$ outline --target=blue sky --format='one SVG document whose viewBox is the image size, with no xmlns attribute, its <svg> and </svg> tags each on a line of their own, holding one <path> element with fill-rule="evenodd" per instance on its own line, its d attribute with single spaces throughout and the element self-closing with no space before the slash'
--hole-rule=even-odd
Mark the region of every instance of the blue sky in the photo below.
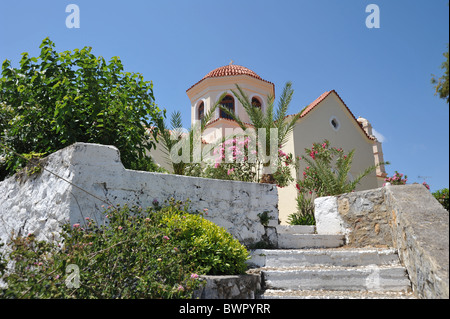
<svg viewBox="0 0 450 319">
<path fill-rule="evenodd" d="M 434 95 L 434 90 L 430 82 L 431 74 L 442 75 L 440 66 L 449 41 L 449 13 L 448 0 L 369 0 L 280 0 L 276 1 L 258 0 L 132 0 L 126 1 L 44 0 L 40 1 L 2 0 L 0 8 L 0 60 L 10 59 L 16 67 L 22 52 L 29 52 L 31 56 L 38 56 L 40 42 L 47 36 L 55 42 L 58 52 L 92 45 L 94 54 L 109 58 L 119 55 L 127 71 L 143 73 L 145 79 L 153 81 L 156 101 L 160 108 L 166 108 L 168 114 L 175 110 L 182 111 L 185 127 L 189 125 L 190 103 L 185 91 L 210 71 L 231 62 L 248 67 L 265 79 L 274 83 L 279 94 L 286 81 L 292 81 L 295 92 L 289 113 L 298 112 L 324 92 L 335 89 L 355 115 L 369 119 L 376 131 L 384 137 L 383 148 L 385 160 L 392 162 L 386 169 L 391 176 L 396 170 L 408 175 L 410 182 L 429 182 L 432 191 L 449 186 L 449 105 Z M 380 28 L 366 28 L 366 6 L 373 3 L 380 7 Z M 80 28 L 66 28 L 66 6 L 72 3 L 80 7 Z"/>
</svg>

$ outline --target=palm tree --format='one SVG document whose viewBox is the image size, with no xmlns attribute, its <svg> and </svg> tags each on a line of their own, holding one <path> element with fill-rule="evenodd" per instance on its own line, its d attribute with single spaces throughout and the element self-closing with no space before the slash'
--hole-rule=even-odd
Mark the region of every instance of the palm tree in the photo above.
<svg viewBox="0 0 450 319">
<path fill-rule="evenodd" d="M 170 124 L 170 128 L 164 120 L 159 127 L 160 135 L 162 139 L 163 152 L 166 156 L 166 159 L 172 166 L 174 174 L 185 175 L 187 166 L 193 162 L 194 152 L 194 138 L 201 137 L 202 134 L 211 120 L 222 99 L 226 96 L 225 92 L 219 99 L 219 100 L 209 111 L 205 113 L 203 119 L 194 125 L 188 130 L 182 129 L 182 117 L 180 112 L 176 111 L 171 114 Z M 178 155 L 181 155 L 182 150 L 187 148 L 182 146 L 188 146 L 184 143 L 189 143 L 189 161 L 185 161 L 175 162 L 172 157 L 171 153 L 174 151 L 177 145 L 178 150 Z"/>
<path fill-rule="evenodd" d="M 275 129 L 277 133 L 278 149 L 283 147 L 288 140 L 290 134 L 293 130 L 297 121 L 300 117 L 301 113 L 296 114 L 288 119 L 286 114 L 294 92 L 291 82 L 287 82 L 280 97 L 277 108 L 274 112 L 274 97 L 270 95 L 267 98 L 267 107 L 264 112 L 258 107 L 254 107 L 245 92 L 236 84 L 237 91 L 231 90 L 232 92 L 240 102 L 248 115 L 256 133 L 261 129 L 265 129 L 265 132 L 271 132 L 271 129 Z M 242 130 L 246 131 L 248 127 L 240 118 L 226 107 L 220 106 L 220 109 L 232 117 L 238 123 Z M 259 141 L 262 145 L 263 151 L 265 148 L 265 155 L 269 157 L 271 149 L 268 147 L 270 144 L 271 134 L 266 134 L 265 141 Z M 260 183 L 275 183 L 272 173 L 263 172 Z M 267 162 L 262 165 L 266 168 L 275 163 Z"/>
</svg>

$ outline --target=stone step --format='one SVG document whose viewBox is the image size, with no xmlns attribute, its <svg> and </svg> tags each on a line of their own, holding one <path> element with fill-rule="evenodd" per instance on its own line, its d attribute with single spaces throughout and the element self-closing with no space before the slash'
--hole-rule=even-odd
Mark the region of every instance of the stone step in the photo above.
<svg viewBox="0 0 450 319">
<path fill-rule="evenodd" d="M 265 289 L 316 290 L 360 291 L 409 291 L 411 284 L 404 267 L 400 266 L 385 266 L 371 265 L 360 267 L 323 267 L 325 266 L 311 267 L 281 268 L 271 268 L 265 267 L 260 269 L 262 276 Z"/>
<path fill-rule="evenodd" d="M 278 233 L 278 247 L 281 249 L 303 249 L 326 248 L 334 248 L 339 247 L 344 245 L 345 239 L 343 235 L 329 235 L 307 234 Z"/>
<path fill-rule="evenodd" d="M 268 289 L 262 294 L 258 296 L 258 299 L 417 299 L 412 292 L 390 292 L 392 291 L 384 292 L 362 291 L 336 291 L 314 290 L 272 290 Z"/>
<path fill-rule="evenodd" d="M 274 267 L 281 268 L 300 267 L 317 266 L 321 265 L 328 266 L 351 267 L 374 265 L 400 265 L 400 261 L 395 249 L 368 248 L 355 248 L 351 249 L 336 248 L 332 249 L 293 249 L 279 250 L 261 249 L 250 251 L 251 258 L 248 263 L 254 267 Z"/>
<path fill-rule="evenodd" d="M 277 233 L 280 234 L 314 234 L 316 231 L 316 227 L 313 225 L 278 225 L 277 227 L 276 225 Z"/>
</svg>

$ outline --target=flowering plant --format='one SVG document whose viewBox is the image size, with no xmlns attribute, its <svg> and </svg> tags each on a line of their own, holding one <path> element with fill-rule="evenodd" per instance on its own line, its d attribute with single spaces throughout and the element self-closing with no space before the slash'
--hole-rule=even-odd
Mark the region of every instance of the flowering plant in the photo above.
<svg viewBox="0 0 450 319">
<path fill-rule="evenodd" d="M 305 167 L 301 175 L 297 174 L 297 180 L 296 187 L 299 194 L 297 199 L 298 207 L 298 212 L 289 218 L 293 221 L 304 220 L 313 221 L 313 216 L 307 217 L 314 213 L 313 197 L 331 196 L 354 191 L 361 179 L 370 174 L 378 166 L 374 165 L 369 167 L 353 179 L 350 176 L 350 171 L 355 149 L 346 154 L 342 148 L 330 147 L 330 141 L 326 140 L 321 143 L 313 143 L 312 147 L 305 149 L 305 155 L 297 160 L 304 162 L 303 167 Z M 385 165 L 390 163 L 381 163 Z"/>
<path fill-rule="evenodd" d="M 220 179 L 253 182 L 260 182 L 259 176 L 263 165 L 259 158 L 257 157 L 258 151 L 250 147 L 252 141 L 250 137 L 239 139 L 234 137 L 223 142 L 215 149 L 213 153 L 216 157 L 213 165 L 207 166 L 203 175 L 205 177 Z M 291 173 L 291 168 L 296 165 L 293 155 L 284 153 L 280 148 L 276 158 L 276 169 L 273 175 L 274 182 L 280 187 L 285 187 L 294 180 Z"/>
<path fill-rule="evenodd" d="M 349 178 L 351 166 L 355 150 L 353 150 L 346 154 L 342 148 L 330 147 L 330 141 L 326 140 L 321 143 L 314 143 L 311 149 L 305 148 L 306 155 L 302 159 L 305 163 L 305 168 L 297 182 L 296 186 L 299 192 L 304 192 L 318 197 L 323 196 L 329 196 L 336 195 L 353 191 L 359 183 L 361 179 L 371 173 L 376 167 L 375 165 L 369 167 L 353 179 Z"/>
<path fill-rule="evenodd" d="M 216 155 L 214 166 L 208 166 L 205 171 L 206 177 L 229 180 L 236 180 L 249 182 L 253 182 L 257 176 L 258 170 L 257 163 L 253 161 L 253 163 L 248 160 L 250 152 L 249 147 L 250 139 L 247 137 L 243 139 L 238 139 L 234 137 L 223 142 L 214 150 L 213 155 Z"/>
<path fill-rule="evenodd" d="M 402 174 L 397 171 L 395 171 L 395 174 L 391 177 L 384 178 L 386 183 L 384 184 L 385 186 L 387 182 L 388 183 L 390 183 L 392 185 L 405 185 L 408 179 L 407 180 L 407 175 Z"/>
</svg>

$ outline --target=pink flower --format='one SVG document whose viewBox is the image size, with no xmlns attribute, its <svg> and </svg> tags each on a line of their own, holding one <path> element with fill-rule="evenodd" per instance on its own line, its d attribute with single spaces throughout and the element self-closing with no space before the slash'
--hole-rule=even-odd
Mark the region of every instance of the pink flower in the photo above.
<svg viewBox="0 0 450 319">
<path fill-rule="evenodd" d="M 220 165 L 219 161 L 218 163 L 217 161 L 214 166 L 214 168 L 218 168 Z"/>
<path fill-rule="evenodd" d="M 233 173 L 234 172 L 234 168 L 232 168 L 228 170 L 227 175 L 229 175 Z"/>
<path fill-rule="evenodd" d="M 80 226 L 80 224 L 76 223 L 78 224 L 73 224 L 73 228 L 79 228 Z"/>
<path fill-rule="evenodd" d="M 177 289 L 178 292 L 181 292 L 179 291 L 183 292 L 184 291 L 184 287 L 181 285 L 179 285 Z"/>
<path fill-rule="evenodd" d="M 118 230 L 122 230 L 124 228 L 122 226 L 118 226 Z"/>
<path fill-rule="evenodd" d="M 169 240 L 169 237 L 167 236 L 163 236 L 164 241 L 165 240 Z"/>
<path fill-rule="evenodd" d="M 199 278 L 198 274 L 192 273 L 194 274 L 191 274 L 190 278 L 193 279 L 198 279 Z"/>
</svg>

